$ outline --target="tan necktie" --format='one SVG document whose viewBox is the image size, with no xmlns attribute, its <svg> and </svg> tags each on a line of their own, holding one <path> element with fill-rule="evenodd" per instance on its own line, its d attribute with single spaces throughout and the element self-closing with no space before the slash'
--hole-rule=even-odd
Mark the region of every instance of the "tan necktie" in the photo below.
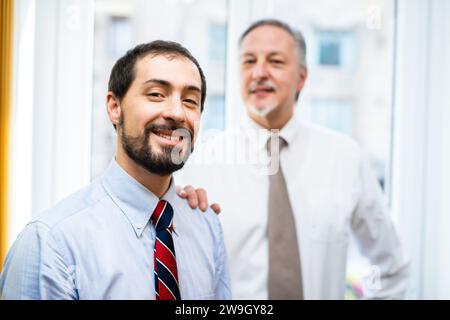
<svg viewBox="0 0 450 320">
<path fill-rule="evenodd" d="M 269 176 L 268 226 L 269 250 L 269 266 L 268 285 L 269 299 L 303 299 L 303 294 L 300 262 L 297 237 L 296 233 L 295 222 L 286 184 L 281 167 L 281 163 L 279 163 L 279 170 L 274 174 Z M 271 144 L 269 139 L 268 146 L 268 151 L 272 161 L 279 161 L 279 153 L 287 143 L 283 138 L 277 136 L 272 139 L 279 139 L 279 151 L 274 149 L 272 153 L 270 149 Z"/>
</svg>

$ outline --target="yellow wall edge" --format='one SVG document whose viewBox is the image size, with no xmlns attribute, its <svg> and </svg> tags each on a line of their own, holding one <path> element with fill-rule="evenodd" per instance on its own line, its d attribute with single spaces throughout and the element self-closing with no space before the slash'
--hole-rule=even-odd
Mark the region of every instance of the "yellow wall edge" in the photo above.
<svg viewBox="0 0 450 320">
<path fill-rule="evenodd" d="M 12 69 L 13 46 L 14 0 L 0 0 L 0 21 L 1 25 L 0 34 L 0 147 L 1 151 L 0 156 L 0 269 L 1 271 L 8 247 L 8 223 L 9 201 L 9 160 L 11 117 L 12 103 Z"/>
</svg>

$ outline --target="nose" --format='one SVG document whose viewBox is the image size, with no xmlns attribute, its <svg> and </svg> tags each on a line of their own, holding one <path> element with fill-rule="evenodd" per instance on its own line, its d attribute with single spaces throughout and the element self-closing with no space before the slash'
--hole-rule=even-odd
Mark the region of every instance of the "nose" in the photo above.
<svg viewBox="0 0 450 320">
<path fill-rule="evenodd" d="M 184 123 L 186 116 L 182 101 L 180 97 L 173 97 L 169 102 L 164 111 L 162 114 L 163 118 L 167 120 L 171 120 L 175 122 Z"/>
<path fill-rule="evenodd" d="M 254 67 L 252 71 L 252 76 L 254 80 L 264 79 L 268 78 L 268 71 L 267 66 L 265 62 L 258 62 Z"/>
</svg>

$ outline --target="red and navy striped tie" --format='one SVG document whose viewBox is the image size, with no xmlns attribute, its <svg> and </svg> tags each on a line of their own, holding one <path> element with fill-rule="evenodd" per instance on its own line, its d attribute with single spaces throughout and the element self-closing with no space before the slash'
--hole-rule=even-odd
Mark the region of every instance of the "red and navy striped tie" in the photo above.
<svg viewBox="0 0 450 320">
<path fill-rule="evenodd" d="M 166 200 L 160 200 L 153 213 L 151 219 L 156 231 L 156 238 L 154 252 L 154 266 L 155 286 L 156 300 L 181 300 L 179 289 L 177 269 L 175 252 L 172 235 L 173 229 L 173 208 Z"/>
</svg>

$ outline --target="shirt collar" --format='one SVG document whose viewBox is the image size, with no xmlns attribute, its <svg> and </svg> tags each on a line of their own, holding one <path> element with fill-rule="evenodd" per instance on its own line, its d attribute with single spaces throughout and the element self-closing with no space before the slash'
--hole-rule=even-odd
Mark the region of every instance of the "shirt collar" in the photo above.
<svg viewBox="0 0 450 320">
<path fill-rule="evenodd" d="M 295 139 L 297 133 L 300 126 L 299 121 L 295 112 L 285 125 L 279 132 L 280 137 L 284 139 L 287 143 L 287 147 L 292 144 Z M 248 116 L 246 116 L 242 126 L 245 129 L 251 129 L 264 130 L 269 131 L 258 124 Z M 267 140 L 260 139 L 258 142 L 259 143 L 258 148 L 261 149 L 265 149 L 266 147 Z"/>
<path fill-rule="evenodd" d="M 140 237 L 143 232 L 156 206 L 160 199 L 126 172 L 117 162 L 113 157 L 103 176 L 103 185 L 106 191 L 115 203 L 125 215 L 131 224 L 137 236 Z M 175 185 L 172 177 L 169 188 L 162 198 L 170 202 L 173 200 L 176 193 Z"/>
</svg>

